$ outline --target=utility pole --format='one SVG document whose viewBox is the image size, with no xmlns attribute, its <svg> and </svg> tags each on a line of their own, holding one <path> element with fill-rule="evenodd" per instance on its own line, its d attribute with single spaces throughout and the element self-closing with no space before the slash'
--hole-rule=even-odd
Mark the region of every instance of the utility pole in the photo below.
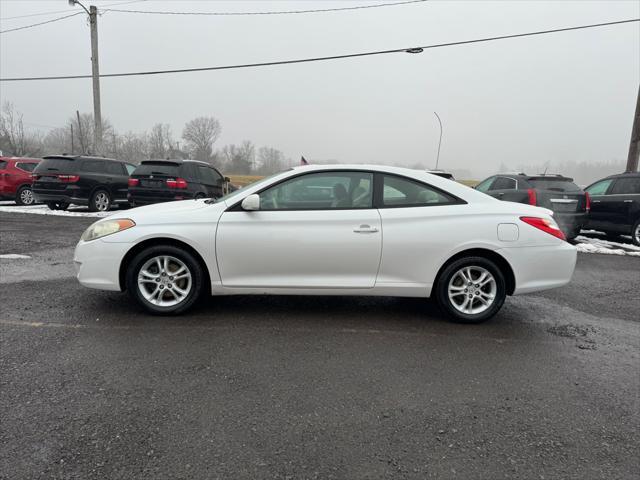
<svg viewBox="0 0 640 480">
<path fill-rule="evenodd" d="M 91 48 L 92 74 L 93 94 L 94 120 L 94 147 L 95 153 L 102 153 L 102 123 L 100 97 L 99 68 L 98 41 L 98 9 L 94 6 L 90 6 L 89 10 L 78 0 L 69 0 L 69 6 L 80 5 L 88 15 L 90 24 Z"/>
<path fill-rule="evenodd" d="M 71 122 L 70 126 L 71 132 L 71 152 L 72 156 L 75 152 L 74 143 L 74 134 L 73 125 Z"/>
<path fill-rule="evenodd" d="M 76 110 L 78 125 L 79 137 L 82 154 L 85 154 L 86 152 L 84 144 L 82 128 L 82 126 L 79 112 L 80 111 Z"/>
<path fill-rule="evenodd" d="M 436 164 L 435 168 L 437 171 L 438 167 L 439 159 L 441 145 L 442 135 L 442 123 L 440 118 L 436 111 L 433 112 L 438 120 L 440 128 L 440 133 L 438 147 Z"/>
<path fill-rule="evenodd" d="M 629 148 L 626 171 L 630 172 L 634 172 L 638 171 L 638 166 L 640 154 L 640 87 L 639 87 L 637 100 L 634 119 L 632 129 Z"/>
</svg>

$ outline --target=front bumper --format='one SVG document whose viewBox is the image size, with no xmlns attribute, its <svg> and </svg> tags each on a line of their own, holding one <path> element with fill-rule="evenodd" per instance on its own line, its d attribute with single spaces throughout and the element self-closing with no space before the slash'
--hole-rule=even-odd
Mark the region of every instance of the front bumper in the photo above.
<svg viewBox="0 0 640 480">
<path fill-rule="evenodd" d="M 85 242 L 81 240 L 77 245 L 74 254 L 74 263 L 78 280 L 83 286 L 95 289 L 115 291 L 120 291 L 125 287 L 120 285 L 119 272 L 124 257 L 131 246 L 129 243 L 120 243 L 106 242 L 101 239 Z"/>
<path fill-rule="evenodd" d="M 555 245 L 503 248 L 498 251 L 510 264 L 514 272 L 516 287 L 513 295 L 535 292 L 560 287 L 569 283 L 574 272 L 577 256 L 577 249 L 572 245 L 564 241 L 560 241 Z"/>
</svg>

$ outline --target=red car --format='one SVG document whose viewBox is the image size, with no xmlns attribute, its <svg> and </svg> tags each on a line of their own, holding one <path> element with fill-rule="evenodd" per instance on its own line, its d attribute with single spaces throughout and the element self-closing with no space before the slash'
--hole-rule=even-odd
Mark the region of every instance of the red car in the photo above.
<svg viewBox="0 0 640 480">
<path fill-rule="evenodd" d="M 31 185 L 32 182 L 31 173 L 40 161 L 39 159 L 15 157 L 0 157 L 0 199 L 5 200 L 15 200 L 16 204 L 21 205 L 30 205 L 35 203 Z"/>
</svg>

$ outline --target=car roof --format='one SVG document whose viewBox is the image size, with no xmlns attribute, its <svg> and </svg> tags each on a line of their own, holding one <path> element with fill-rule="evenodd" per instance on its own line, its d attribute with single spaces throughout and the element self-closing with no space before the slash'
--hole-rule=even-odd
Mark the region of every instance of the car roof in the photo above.
<svg viewBox="0 0 640 480">
<path fill-rule="evenodd" d="M 167 163 L 180 165 L 186 163 L 192 163 L 199 164 L 207 166 L 211 166 L 209 163 L 202 161 L 190 159 L 147 159 L 149 160 L 144 160 L 140 162 L 140 164 L 159 163 Z"/>
<path fill-rule="evenodd" d="M 38 158 L 24 157 L 14 157 L 0 156 L 0 160 L 7 161 L 23 162 L 32 163 L 36 163 L 41 161 L 42 160 Z"/>
<path fill-rule="evenodd" d="M 49 155 L 42 158 L 46 160 L 49 159 L 63 159 L 76 160 L 80 159 L 85 160 L 100 160 L 117 162 L 126 163 L 131 163 L 124 160 L 110 158 L 106 157 L 87 155 L 71 155 L 64 154 L 60 155 Z"/>
</svg>

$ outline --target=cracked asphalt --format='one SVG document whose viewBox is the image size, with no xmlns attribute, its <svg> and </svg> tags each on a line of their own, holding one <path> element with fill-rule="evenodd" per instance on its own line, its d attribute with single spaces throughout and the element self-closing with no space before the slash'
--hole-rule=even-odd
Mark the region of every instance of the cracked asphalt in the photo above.
<svg viewBox="0 0 640 480">
<path fill-rule="evenodd" d="M 447 323 L 432 303 L 417 299 L 336 297 L 232 297 L 207 299 L 183 317 L 154 318 L 143 313 L 125 294 L 87 290 L 76 284 L 71 263 L 74 244 L 93 219 L 0 213 L 0 253 L 30 255 L 29 259 L 0 259 L 0 479 L 219 479 L 270 478 L 283 479 L 434 478 L 487 479 L 639 479 L 640 458 L 640 258 L 580 254 L 573 282 L 564 288 L 540 294 L 508 298 L 501 313 L 487 324 L 470 326 Z"/>
</svg>

